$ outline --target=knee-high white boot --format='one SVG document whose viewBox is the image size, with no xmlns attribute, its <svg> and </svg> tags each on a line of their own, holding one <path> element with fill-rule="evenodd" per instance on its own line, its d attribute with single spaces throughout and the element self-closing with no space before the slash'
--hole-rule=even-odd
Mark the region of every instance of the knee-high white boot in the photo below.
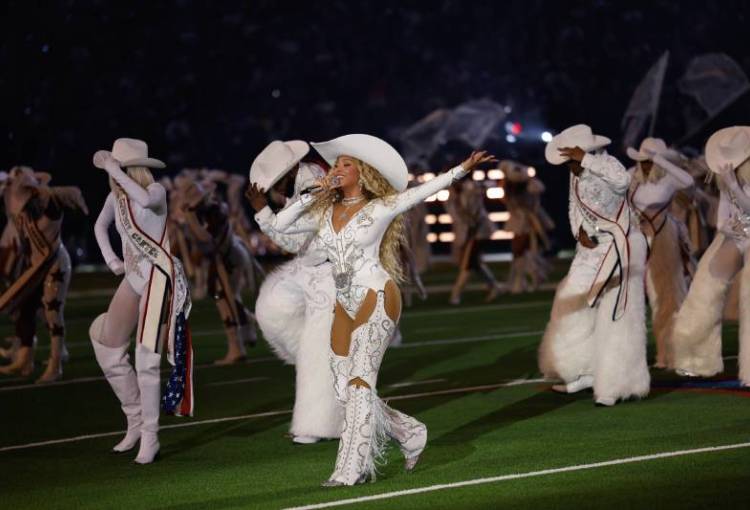
<svg viewBox="0 0 750 510">
<path fill-rule="evenodd" d="M 129 360 L 128 345 L 116 348 L 107 347 L 92 338 L 92 342 L 96 359 L 106 378 L 120 402 L 123 411 L 127 419 L 127 432 L 125 436 L 118 444 L 113 447 L 113 451 L 120 453 L 128 451 L 134 448 L 141 436 L 141 407 L 139 387 L 135 372 Z"/>
<path fill-rule="evenodd" d="M 371 388 L 355 385 L 349 385 L 346 390 L 347 394 L 344 425 L 340 440 L 334 472 L 327 481 L 321 485 L 328 487 L 346 485 L 353 485 L 363 483 L 370 477 L 374 480 L 375 474 L 375 459 L 373 455 L 373 442 L 382 441 L 378 436 L 377 426 L 383 423 L 383 417 L 374 416 L 373 400 L 377 398 Z"/>
<path fill-rule="evenodd" d="M 119 453 L 128 451 L 135 447 L 141 435 L 141 410 L 140 393 L 137 378 L 129 359 L 128 345 L 115 348 L 105 346 L 100 341 L 106 314 L 100 314 L 91 325 L 89 332 L 96 359 L 110 385 L 121 404 L 122 409 L 127 419 L 127 431 L 125 436 L 118 444 L 113 447 L 113 451 Z"/>
<path fill-rule="evenodd" d="M 426 446 L 427 438 L 427 427 L 421 422 L 412 417 L 405 414 L 390 407 L 382 401 L 380 403 L 389 422 L 387 429 L 389 436 L 397 442 L 402 453 L 405 459 L 405 470 L 408 472 L 412 471 L 416 465 L 422 452 Z"/>
<path fill-rule="evenodd" d="M 141 415 L 142 419 L 141 430 L 141 443 L 135 462 L 139 464 L 147 464 L 156 460 L 160 447 L 158 439 L 158 425 L 161 403 L 160 367 L 161 355 L 153 352 L 139 344 L 136 347 L 136 370 L 138 386 L 140 390 L 141 400 Z"/>
</svg>

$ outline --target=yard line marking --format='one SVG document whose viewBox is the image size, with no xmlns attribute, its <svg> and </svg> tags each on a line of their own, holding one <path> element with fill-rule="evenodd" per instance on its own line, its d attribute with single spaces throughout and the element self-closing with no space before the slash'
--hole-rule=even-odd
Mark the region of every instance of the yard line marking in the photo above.
<svg viewBox="0 0 750 510">
<path fill-rule="evenodd" d="M 545 381 L 545 379 L 519 379 L 498 383 L 486 385 L 452 389 L 387 397 L 382 397 L 386 400 L 403 400 L 448 394 L 469 393 L 516 386 L 524 384 L 534 384 Z M 289 409 L 218 418 L 174 424 L 160 426 L 160 430 L 165 430 L 197 426 L 209 424 L 237 421 L 255 418 L 291 414 L 293 410 Z M 66 443 L 70 443 L 125 434 L 126 430 L 114 432 L 100 433 L 23 444 L 0 447 L 0 453 Z"/>
<path fill-rule="evenodd" d="M 252 378 L 236 379 L 227 381 L 223 381 L 204 384 L 203 386 L 220 386 L 236 384 L 266 380 L 269 378 L 265 377 L 250 377 Z"/>
<path fill-rule="evenodd" d="M 443 345 L 470 343 L 518 337 L 523 337 L 540 335 L 544 332 L 540 330 L 538 331 L 523 331 L 510 333 L 485 335 L 437 340 L 410 342 L 406 342 L 400 345 L 389 347 L 393 349 L 401 349 L 426 346 Z"/>
<path fill-rule="evenodd" d="M 439 379 L 434 379 L 411 381 L 406 381 L 404 382 L 391 384 L 386 387 L 390 388 L 395 388 L 410 387 L 418 385 L 429 384 L 439 382 L 443 382 L 446 380 L 443 378 L 437 378 Z"/>
<path fill-rule="evenodd" d="M 504 310 L 531 308 L 540 308 L 546 306 L 551 306 L 552 300 L 548 301 L 534 301 L 518 303 L 497 304 L 493 304 L 470 306 L 457 306 L 449 308 L 445 308 L 417 311 L 407 311 L 402 314 L 402 318 L 414 318 L 435 315 L 449 315 L 469 313 L 487 311 Z"/>
<path fill-rule="evenodd" d="M 54 387 L 105 380 L 105 376 L 89 376 L 57 381 L 41 384 L 32 383 L 21 385 L 13 385 L 0 387 L 0 392 L 6 392 L 29 389 L 36 389 Z M 271 361 L 281 361 L 273 355 L 265 357 L 253 358 L 237 364 L 235 366 L 242 366 Z M 194 370 L 223 367 L 225 366 L 207 363 L 194 366 Z M 171 368 L 165 368 L 160 371 L 163 375 L 171 372 Z"/>
<path fill-rule="evenodd" d="M 471 337 L 462 337 L 427 341 L 407 342 L 400 345 L 389 347 L 393 349 L 416 348 L 425 346 L 448 345 L 479 342 L 511 338 L 541 335 L 543 331 L 522 331 L 513 333 L 484 335 Z M 73 384 L 96 381 L 106 379 L 102 376 L 93 376 L 59 381 L 43 384 L 35 384 L 15 385 L 0 387 L 0 392 L 4 392 L 27 389 L 52 387 Z M 250 364 L 269 361 L 282 361 L 273 356 L 260 358 L 253 358 L 243 363 Z M 212 363 L 197 365 L 195 369 L 212 368 L 218 367 Z M 167 373 L 170 369 L 164 369 L 161 373 Z"/>
<path fill-rule="evenodd" d="M 704 453 L 709 453 L 750 447 L 750 442 L 732 444 L 674 451 L 628 457 L 593 463 L 573 465 L 555 468 L 496 476 L 428 486 L 340 500 L 287 508 L 284 510 L 312 510 L 393 498 L 442 490 L 534 477 L 544 476 L 561 473 L 579 471 L 632 463 Z"/>
</svg>

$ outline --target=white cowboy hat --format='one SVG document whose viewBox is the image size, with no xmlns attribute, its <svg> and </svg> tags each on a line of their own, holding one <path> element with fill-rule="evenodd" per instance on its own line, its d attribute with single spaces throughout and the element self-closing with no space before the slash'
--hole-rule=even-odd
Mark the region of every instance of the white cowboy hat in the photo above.
<svg viewBox="0 0 750 510">
<path fill-rule="evenodd" d="M 275 184 L 288 172 L 309 152 L 309 146 L 306 142 L 298 140 L 294 140 L 286 142 L 278 141 L 273 141 L 261 151 L 252 163 L 249 175 L 250 182 L 256 184 L 260 189 L 268 190 Z"/>
<path fill-rule="evenodd" d="M 606 137 L 598 135 L 594 135 L 590 127 L 584 124 L 579 124 L 568 128 L 558 134 L 546 145 L 545 152 L 546 159 L 550 164 L 557 165 L 565 163 L 569 158 L 563 157 L 557 149 L 579 147 L 587 152 L 602 148 L 610 144 L 611 140 Z"/>
<path fill-rule="evenodd" d="M 733 170 L 737 168 L 744 162 L 750 158 L 750 127 L 746 126 L 735 126 L 722 129 L 713 134 L 709 139 L 705 148 L 705 156 L 708 167 L 715 173 L 720 173 L 721 169 L 726 165 L 731 165 Z"/>
<path fill-rule="evenodd" d="M 365 134 L 351 134 L 342 136 L 326 142 L 311 144 L 326 161 L 329 165 L 334 166 L 338 156 L 349 156 L 361 160 L 376 169 L 398 193 L 405 190 L 408 182 L 408 171 L 406 163 L 399 153 L 388 143 L 377 137 Z"/>
<path fill-rule="evenodd" d="M 679 153 L 673 149 L 668 148 L 663 139 L 658 138 L 646 137 L 641 143 L 639 151 L 629 146 L 626 151 L 628 156 L 635 161 L 647 161 L 652 160 L 657 154 L 667 159 L 672 160 L 679 159 Z"/>
<path fill-rule="evenodd" d="M 148 147 L 146 143 L 140 140 L 127 138 L 119 138 L 114 142 L 111 154 L 113 158 L 119 163 L 121 167 L 129 167 L 140 166 L 152 168 L 165 168 L 166 165 L 162 161 L 148 157 Z"/>
</svg>

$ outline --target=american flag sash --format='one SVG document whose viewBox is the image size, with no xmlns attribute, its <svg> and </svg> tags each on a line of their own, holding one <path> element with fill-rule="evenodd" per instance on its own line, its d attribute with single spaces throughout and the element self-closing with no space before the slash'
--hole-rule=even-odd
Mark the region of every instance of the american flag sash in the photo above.
<svg viewBox="0 0 750 510">
<path fill-rule="evenodd" d="M 167 359 L 173 367 L 162 402 L 162 408 L 166 413 L 181 416 L 192 416 L 194 408 L 193 395 L 193 356 L 192 341 L 188 321 L 191 305 L 189 289 L 182 265 L 179 259 L 170 254 L 166 225 L 160 243 L 142 231 L 134 220 L 129 198 L 123 193 L 118 196 L 117 211 L 121 224 L 127 235 L 127 242 L 152 264 L 147 289 L 146 304 L 138 328 L 138 342 L 158 354 L 166 338 L 167 347 Z"/>
</svg>

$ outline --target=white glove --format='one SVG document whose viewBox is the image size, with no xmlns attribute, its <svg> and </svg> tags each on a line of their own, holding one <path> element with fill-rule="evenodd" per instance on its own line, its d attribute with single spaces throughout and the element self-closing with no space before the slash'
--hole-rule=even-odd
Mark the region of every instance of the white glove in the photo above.
<svg viewBox="0 0 750 510">
<path fill-rule="evenodd" d="M 125 271 L 124 263 L 120 259 L 115 258 L 115 259 L 110 260 L 107 264 L 111 271 L 116 275 L 122 275 Z"/>
</svg>

